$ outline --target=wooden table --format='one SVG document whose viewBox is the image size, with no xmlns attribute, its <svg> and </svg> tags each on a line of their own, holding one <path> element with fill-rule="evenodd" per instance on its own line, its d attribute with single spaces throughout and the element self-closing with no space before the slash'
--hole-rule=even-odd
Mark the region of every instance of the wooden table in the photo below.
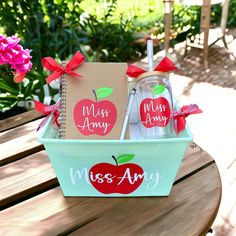
<svg viewBox="0 0 236 236">
<path fill-rule="evenodd" d="M 19 127 L 16 119 L 11 126 L 18 126 L 12 129 L 7 125 L 8 121 L 0 122 L 0 126 L 2 130 L 7 127 L 11 129 L 0 133 L 0 165 L 0 206 L 2 210 L 0 214 L 0 235 L 69 235 L 165 235 L 169 236 L 174 235 L 188 236 L 193 235 L 204 235 L 212 225 L 219 207 L 221 196 L 221 183 L 218 169 L 214 160 L 198 146 L 192 143 L 186 152 L 171 193 L 169 197 L 110 198 L 64 197 L 60 188 L 56 177 L 43 147 L 37 140 L 35 129 L 39 123 L 39 119 L 22 124 L 22 118 Z M 34 114 L 34 118 L 39 117 Z"/>
</svg>

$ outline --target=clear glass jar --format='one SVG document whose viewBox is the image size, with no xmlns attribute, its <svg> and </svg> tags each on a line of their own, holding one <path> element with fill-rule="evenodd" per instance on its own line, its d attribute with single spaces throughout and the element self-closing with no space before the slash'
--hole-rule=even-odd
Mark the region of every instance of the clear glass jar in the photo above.
<svg viewBox="0 0 236 236">
<path fill-rule="evenodd" d="M 137 91 L 136 93 L 139 110 L 139 124 L 140 136 L 143 138 L 165 138 L 170 137 L 174 135 L 173 122 L 172 116 L 173 104 L 172 90 L 169 81 L 168 77 L 168 73 L 163 73 L 154 71 L 150 71 L 143 74 L 139 76 L 136 80 L 136 87 Z"/>
</svg>

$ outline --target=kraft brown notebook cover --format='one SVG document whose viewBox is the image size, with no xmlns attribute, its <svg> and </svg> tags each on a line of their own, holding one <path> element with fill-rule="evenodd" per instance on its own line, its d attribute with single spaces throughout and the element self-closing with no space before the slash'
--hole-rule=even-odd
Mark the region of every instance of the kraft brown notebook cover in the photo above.
<svg viewBox="0 0 236 236">
<path fill-rule="evenodd" d="M 81 75 L 81 78 L 75 78 L 65 74 L 62 78 L 61 98 L 62 102 L 61 115 L 61 122 L 60 137 L 68 139 L 119 139 L 124 121 L 128 97 L 128 88 L 126 76 L 127 63 L 84 63 L 73 71 Z"/>
</svg>

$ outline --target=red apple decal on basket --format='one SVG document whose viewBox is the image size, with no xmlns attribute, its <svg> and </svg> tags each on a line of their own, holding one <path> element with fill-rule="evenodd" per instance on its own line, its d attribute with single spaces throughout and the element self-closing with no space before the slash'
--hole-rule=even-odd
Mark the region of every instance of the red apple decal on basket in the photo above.
<svg viewBox="0 0 236 236">
<path fill-rule="evenodd" d="M 156 126 L 160 127 L 164 127 L 169 123 L 170 119 L 170 114 L 171 114 L 170 110 L 170 106 L 168 100 L 163 96 L 163 97 L 154 98 L 154 99 L 150 98 L 146 98 L 141 102 L 140 107 L 140 117 L 143 124 L 146 128 L 150 128 Z M 152 92 L 155 96 L 156 95 L 163 93 L 165 90 L 165 86 L 160 84 L 161 85 L 157 85 L 152 88 Z"/>
<path fill-rule="evenodd" d="M 107 97 L 113 92 L 113 88 L 102 87 L 93 92 L 95 97 L 95 101 L 88 99 L 82 99 L 75 105 L 74 110 L 74 118 L 75 124 L 80 133 L 84 135 L 91 135 L 96 134 L 100 136 L 105 136 L 111 131 L 115 124 L 117 117 L 117 111 L 115 106 L 112 102 L 108 100 L 104 100 L 98 101 L 98 99 L 102 99 Z"/>
<path fill-rule="evenodd" d="M 135 154 L 122 154 L 116 158 L 112 156 L 116 163 L 115 165 L 108 163 L 99 163 L 90 168 L 89 174 L 89 178 L 92 185 L 100 192 L 104 194 L 119 193 L 123 194 L 127 194 L 131 193 L 137 189 L 141 184 L 144 178 L 144 174 L 143 170 L 139 165 L 132 163 L 125 163 L 134 158 Z"/>
</svg>

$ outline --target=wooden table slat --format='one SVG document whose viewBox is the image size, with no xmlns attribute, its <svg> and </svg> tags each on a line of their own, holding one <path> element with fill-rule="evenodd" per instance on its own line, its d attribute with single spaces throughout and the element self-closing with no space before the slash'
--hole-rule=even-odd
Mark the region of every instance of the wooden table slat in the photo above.
<svg viewBox="0 0 236 236">
<path fill-rule="evenodd" d="M 0 159 L 0 166 L 11 162 L 21 158 L 28 155 L 32 154 L 38 151 L 43 150 L 43 145 L 39 143 L 38 139 L 37 138 L 36 129 L 38 125 L 42 119 L 38 119 L 40 120 L 33 121 L 21 126 L 9 130 L 4 132 L 0 133 L 0 148 L 1 152 Z"/>
<path fill-rule="evenodd" d="M 18 235 L 54 235 L 70 233 L 74 231 L 75 235 L 104 235 L 104 232 L 109 235 L 119 232 L 119 234 L 132 233 L 136 235 L 146 235 L 152 232 L 166 232 L 166 235 L 176 235 L 176 231 L 180 235 L 200 235 L 208 229 L 209 219 L 213 219 L 218 209 L 221 195 L 221 189 L 218 170 L 215 164 L 213 164 L 196 173 L 184 181 L 180 182 L 174 186 L 169 197 L 131 198 L 78 198 L 72 197 L 64 198 L 59 187 L 44 193 L 34 198 L 3 211 L 0 215 L 0 228 L 3 234 L 9 233 L 17 231 Z M 196 219 L 195 215 L 201 215 L 201 218 Z M 177 225 L 170 228 L 170 224 Z M 188 222 L 185 226 L 182 222 Z M 204 184 L 201 179 L 205 179 Z"/>
<path fill-rule="evenodd" d="M 44 116 L 44 115 L 34 110 L 31 110 L 9 118 L 2 120 L 0 120 L 0 132 L 2 132 L 24 124 L 31 121 L 35 120 Z"/>
<path fill-rule="evenodd" d="M 184 156 L 180 169 L 177 174 L 175 181 L 178 181 L 188 175 L 193 171 L 193 166 L 195 170 L 197 170 L 207 165 L 213 161 L 212 157 L 210 157 L 208 153 L 207 153 L 198 146 L 191 143 L 187 149 Z"/>
<path fill-rule="evenodd" d="M 0 184 L 1 188 L 0 197 L 0 207 L 21 199 L 36 193 L 49 188 L 49 187 L 54 186 L 58 183 L 57 179 L 49 161 L 46 151 L 41 151 L 37 153 L 29 156 L 20 160 L 4 166 L 0 168 Z"/>
</svg>

